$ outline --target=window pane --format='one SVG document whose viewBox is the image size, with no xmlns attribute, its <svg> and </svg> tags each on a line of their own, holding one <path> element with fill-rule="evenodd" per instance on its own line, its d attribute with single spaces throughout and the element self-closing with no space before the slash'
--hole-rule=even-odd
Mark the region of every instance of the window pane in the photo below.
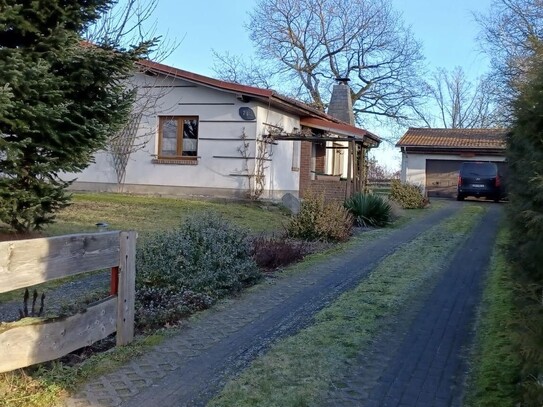
<svg viewBox="0 0 543 407">
<path fill-rule="evenodd" d="M 188 139 L 184 139 L 183 142 L 183 155 L 186 156 L 196 156 L 197 154 L 197 140 Z"/>
<path fill-rule="evenodd" d="M 193 139 L 197 139 L 198 133 L 198 121 L 195 119 L 186 119 L 182 122 L 184 122 L 183 134 L 183 138 Z"/>
<path fill-rule="evenodd" d="M 168 119 L 162 121 L 162 134 L 161 155 L 166 156 L 173 156 L 177 155 L 177 120 L 173 119 Z"/>
<path fill-rule="evenodd" d="M 183 122 L 183 156 L 197 156 L 198 120 L 196 119 L 185 119 Z"/>
</svg>

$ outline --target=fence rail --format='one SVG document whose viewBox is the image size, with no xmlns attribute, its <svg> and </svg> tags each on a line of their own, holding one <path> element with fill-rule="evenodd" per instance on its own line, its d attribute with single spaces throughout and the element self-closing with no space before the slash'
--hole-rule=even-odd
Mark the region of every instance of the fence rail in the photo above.
<svg viewBox="0 0 543 407">
<path fill-rule="evenodd" d="M 65 277 L 107 268 L 112 268 L 112 287 L 116 287 L 110 297 L 90 306 L 84 311 L 70 317 L 50 319 L 36 318 L 27 318 L 11 323 L 0 323 L 0 355 L 10 355 L 0 359 L 0 373 L 42 362 L 56 359 L 82 347 L 87 346 L 115 332 L 117 345 L 125 345 L 132 341 L 134 333 L 135 250 L 137 232 L 109 232 L 71 235 L 47 238 L 5 242 L 0 242 L 0 292 L 5 292 Z"/>
<path fill-rule="evenodd" d="M 387 193 L 390 191 L 391 187 L 392 179 L 369 179 L 367 185 L 368 189 L 383 193 Z"/>
</svg>

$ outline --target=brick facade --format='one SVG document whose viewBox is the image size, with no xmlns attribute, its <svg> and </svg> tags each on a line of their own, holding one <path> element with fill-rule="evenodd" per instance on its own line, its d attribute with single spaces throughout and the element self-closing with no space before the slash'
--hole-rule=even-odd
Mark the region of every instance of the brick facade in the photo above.
<svg viewBox="0 0 543 407">
<path fill-rule="evenodd" d="M 346 191 L 347 181 L 331 181 L 315 180 L 311 180 L 307 188 L 301 192 L 300 196 L 303 198 L 305 194 L 323 195 L 326 201 L 335 201 L 344 202 L 346 195 Z"/>
<path fill-rule="evenodd" d="M 300 171 L 300 197 L 302 198 L 308 193 L 323 195 L 326 200 L 333 200 L 342 202 L 345 198 L 347 181 L 338 181 L 318 180 L 312 179 L 312 171 L 323 173 L 325 169 L 326 152 L 325 143 L 319 143 L 316 148 L 315 169 L 312 169 L 312 142 L 302 141 L 301 146 Z"/>
<path fill-rule="evenodd" d="M 327 143 L 324 142 L 320 143 L 315 143 L 315 155 L 316 153 L 315 172 L 317 173 L 321 173 L 321 174 L 325 173 L 326 165 L 326 144 Z"/>
</svg>

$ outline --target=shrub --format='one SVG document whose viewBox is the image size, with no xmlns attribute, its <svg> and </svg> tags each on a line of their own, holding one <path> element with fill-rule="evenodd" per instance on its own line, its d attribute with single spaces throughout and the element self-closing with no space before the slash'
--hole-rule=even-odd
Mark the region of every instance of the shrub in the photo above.
<svg viewBox="0 0 543 407">
<path fill-rule="evenodd" d="M 286 228 L 288 236 L 308 240 L 344 241 L 350 236 L 353 224 L 353 219 L 349 212 L 340 203 L 334 202 L 330 202 L 326 203 L 323 196 L 314 196 L 310 195 L 305 198 L 301 204 L 300 212 L 291 218 L 289 223 Z"/>
<path fill-rule="evenodd" d="M 378 195 L 358 193 L 353 195 L 345 201 L 345 206 L 353 216 L 357 225 L 360 226 L 372 226 L 381 227 L 387 225 L 391 219 L 391 205 L 384 199 Z"/>
<path fill-rule="evenodd" d="M 267 269 L 274 269 L 286 266 L 292 263 L 302 260 L 306 252 L 306 245 L 302 242 L 296 242 L 286 239 L 281 239 L 274 237 L 259 237 L 253 240 L 253 256 L 257 265 L 262 268 Z"/>
<path fill-rule="evenodd" d="M 146 330 L 163 327 L 168 324 L 173 324 L 195 311 L 202 310 L 208 308 L 214 303 L 214 299 L 210 296 L 206 294 L 185 290 L 178 292 L 159 287 L 150 287 L 144 286 L 136 291 L 136 308 L 135 318 L 138 329 Z"/>
<path fill-rule="evenodd" d="M 169 292 L 178 293 L 187 290 L 219 297 L 227 293 L 239 290 L 243 285 L 254 281 L 259 278 L 260 274 L 252 257 L 252 247 L 247 232 L 233 226 L 214 213 L 205 213 L 188 219 L 180 226 L 170 231 L 158 233 L 145 240 L 144 244 L 138 248 L 136 257 L 137 275 L 137 288 L 151 287 L 164 289 Z"/>
<path fill-rule="evenodd" d="M 392 180 L 391 185 L 390 199 L 398 203 L 402 208 L 407 209 L 414 209 L 423 208 L 427 205 L 428 201 L 423 195 L 421 187 L 411 184 L 407 183 L 403 183 L 398 180 Z"/>
<path fill-rule="evenodd" d="M 541 406 L 543 401 L 543 307 L 541 303 L 543 282 L 543 203 L 543 107 L 542 99 L 543 89 L 543 65 L 539 63 L 530 63 L 531 69 L 519 90 L 518 96 L 513 105 L 513 125 L 507 138 L 508 186 L 509 203 L 507 211 L 511 233 L 510 254 L 514 275 L 519 287 L 515 296 L 520 313 L 518 333 L 522 341 L 520 349 L 523 365 L 520 379 L 524 401 L 523 406 Z M 536 58 L 531 62 L 535 62 L 541 57 L 543 49 L 538 41 Z"/>
</svg>

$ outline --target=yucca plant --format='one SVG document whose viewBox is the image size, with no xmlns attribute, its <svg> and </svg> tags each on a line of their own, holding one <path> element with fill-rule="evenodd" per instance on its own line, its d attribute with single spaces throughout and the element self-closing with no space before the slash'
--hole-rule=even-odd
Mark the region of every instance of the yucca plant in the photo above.
<svg viewBox="0 0 543 407">
<path fill-rule="evenodd" d="M 367 226 L 382 227 L 387 225 L 391 220 L 391 205 L 384 199 L 377 195 L 358 193 L 353 195 L 345 201 L 345 208 L 348 209 L 355 219 L 356 224 L 359 226 Z"/>
</svg>

